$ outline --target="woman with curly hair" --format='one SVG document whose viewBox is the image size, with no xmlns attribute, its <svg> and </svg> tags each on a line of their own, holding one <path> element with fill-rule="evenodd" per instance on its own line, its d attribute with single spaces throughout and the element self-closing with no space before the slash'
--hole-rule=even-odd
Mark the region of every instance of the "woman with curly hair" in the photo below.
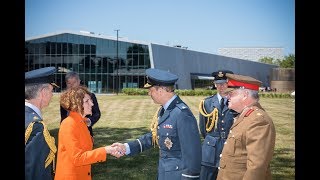
<svg viewBox="0 0 320 180">
<path fill-rule="evenodd" d="M 62 93 L 60 99 L 60 105 L 70 112 L 66 118 L 61 123 L 58 136 L 58 142 L 57 165 L 55 177 L 55 180 L 66 179 L 75 179 L 79 180 L 82 179 L 91 180 L 91 164 L 95 163 L 104 162 L 107 158 L 107 154 L 111 154 L 117 158 L 121 156 L 121 150 L 116 147 L 108 146 L 93 149 L 93 141 L 89 131 L 85 122 L 85 116 L 92 113 L 92 109 L 93 103 L 91 99 L 91 93 L 85 86 L 80 86 L 73 88 L 71 88 Z"/>
</svg>

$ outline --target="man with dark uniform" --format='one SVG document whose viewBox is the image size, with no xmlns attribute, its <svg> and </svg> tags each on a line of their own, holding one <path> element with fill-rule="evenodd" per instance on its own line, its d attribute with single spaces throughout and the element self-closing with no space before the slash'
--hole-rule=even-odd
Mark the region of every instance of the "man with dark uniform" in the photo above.
<svg viewBox="0 0 320 180">
<path fill-rule="evenodd" d="M 201 160 L 201 143 L 200 136 L 196 119 L 189 108 L 174 92 L 174 86 L 178 78 L 175 74 L 162 70 L 150 68 L 146 70 L 147 82 L 143 87 L 148 89 L 148 93 L 156 104 L 160 104 L 161 105 L 155 115 L 151 127 L 151 131 L 135 140 L 124 144 L 116 143 L 112 144 L 126 149 L 126 154 L 131 156 L 139 153 L 156 146 L 160 149 L 158 167 L 158 172 L 157 179 L 162 180 L 199 179 Z"/>
<path fill-rule="evenodd" d="M 56 71 L 56 67 L 47 67 L 43 68 L 37 69 L 25 73 L 25 180 L 52 180 L 53 178 L 56 151 L 55 140 L 50 134 L 42 118 L 41 110 L 49 105 L 51 99 L 53 95 L 53 88 L 58 87 L 53 81 L 54 78 L 53 75 Z"/>
<path fill-rule="evenodd" d="M 215 180 L 217 176 L 220 159 L 219 156 L 223 148 L 224 143 L 227 137 L 234 118 L 237 114 L 235 111 L 228 109 L 227 100 L 225 92 L 227 88 L 227 80 L 226 73 L 233 73 L 232 71 L 226 70 L 218 70 L 220 71 L 213 72 L 212 75 L 214 79 L 213 83 L 217 90 L 217 93 L 202 100 L 199 105 L 199 125 L 201 134 L 204 139 L 202 146 L 202 156 L 201 167 L 200 180 Z"/>
<path fill-rule="evenodd" d="M 259 87 L 262 82 L 249 76 L 247 76 L 226 73 L 228 80 L 228 88 L 226 91 L 228 92 L 229 108 L 234 110 L 239 113 L 235 118 L 232 126 L 231 126 L 229 134 L 222 151 L 219 170 L 217 180 L 267 180 L 272 179 L 270 167 L 270 163 L 272 159 L 275 145 L 276 131 L 272 119 L 261 106 L 259 102 Z"/>
</svg>

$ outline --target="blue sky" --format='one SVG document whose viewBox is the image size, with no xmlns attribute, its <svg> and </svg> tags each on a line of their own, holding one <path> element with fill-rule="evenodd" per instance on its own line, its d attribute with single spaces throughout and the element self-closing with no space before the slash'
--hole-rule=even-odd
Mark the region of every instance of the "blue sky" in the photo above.
<svg viewBox="0 0 320 180">
<path fill-rule="evenodd" d="M 28 38 L 49 33 L 60 32 L 64 30 L 77 31 L 83 30 L 105 35 L 110 36 L 116 36 L 116 29 L 120 29 L 119 36 L 132 40 L 137 40 L 167 45 L 181 45 L 192 50 L 217 54 L 218 48 L 235 47 L 280 47 L 284 48 L 284 55 L 295 54 L 295 0 L 159 0 L 157 1 L 147 0 L 37 0 L 25 0 L 25 37 Z"/>
</svg>

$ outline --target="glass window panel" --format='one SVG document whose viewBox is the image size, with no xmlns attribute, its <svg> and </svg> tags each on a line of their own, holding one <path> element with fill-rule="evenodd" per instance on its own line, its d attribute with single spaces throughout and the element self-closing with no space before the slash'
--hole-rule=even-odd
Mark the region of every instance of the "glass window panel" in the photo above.
<svg viewBox="0 0 320 180">
<path fill-rule="evenodd" d="M 72 54 L 79 54 L 79 45 L 77 44 L 72 44 Z"/>
<path fill-rule="evenodd" d="M 80 54 L 82 54 L 83 56 L 84 52 L 84 44 L 80 44 L 79 49 L 80 47 Z"/>
<path fill-rule="evenodd" d="M 68 54 L 68 44 L 65 42 L 63 42 L 62 45 L 62 54 Z"/>
<path fill-rule="evenodd" d="M 73 50 L 72 49 L 73 47 L 71 43 L 68 43 L 68 50 L 67 54 L 72 54 Z"/>
<path fill-rule="evenodd" d="M 50 45 L 51 51 L 50 49 L 51 54 L 56 54 L 56 48 L 57 50 L 56 46 L 56 42 L 52 42 Z"/>
<path fill-rule="evenodd" d="M 90 54 L 90 44 L 85 44 L 85 48 L 84 46 L 85 50 L 85 54 L 87 55 Z"/>
<path fill-rule="evenodd" d="M 62 51 L 61 52 L 62 46 L 61 42 L 57 42 L 57 55 L 61 55 Z"/>
</svg>

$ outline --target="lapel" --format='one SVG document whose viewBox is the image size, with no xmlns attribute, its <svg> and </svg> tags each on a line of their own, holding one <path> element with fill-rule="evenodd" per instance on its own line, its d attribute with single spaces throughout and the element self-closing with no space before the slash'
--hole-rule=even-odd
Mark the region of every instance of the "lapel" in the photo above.
<svg viewBox="0 0 320 180">
<path fill-rule="evenodd" d="M 212 100 L 211 108 L 213 109 L 209 112 L 209 113 L 215 108 L 217 108 L 220 112 L 221 109 L 220 108 L 219 99 L 218 101 L 218 97 L 219 96 L 215 95 Z"/>
<path fill-rule="evenodd" d="M 74 126 L 77 127 L 73 130 L 78 132 L 77 133 L 81 134 L 82 147 L 84 147 L 88 149 L 89 150 L 91 149 L 93 144 L 92 139 L 87 126 L 83 121 L 83 119 L 81 115 L 79 113 L 71 111 L 69 115 L 70 119 L 71 117 L 72 119 L 76 125 Z"/>
<path fill-rule="evenodd" d="M 175 108 L 176 104 L 180 103 L 181 101 L 179 97 L 177 96 L 171 103 L 168 107 L 164 112 L 164 113 L 160 118 L 159 116 L 158 125 L 159 125 L 165 121 L 170 115 L 170 112 Z M 161 113 L 161 110 L 160 111 Z"/>
<path fill-rule="evenodd" d="M 227 104 L 228 100 L 227 98 L 224 98 L 224 109 L 223 107 L 222 112 L 226 111 L 228 108 Z"/>
</svg>

